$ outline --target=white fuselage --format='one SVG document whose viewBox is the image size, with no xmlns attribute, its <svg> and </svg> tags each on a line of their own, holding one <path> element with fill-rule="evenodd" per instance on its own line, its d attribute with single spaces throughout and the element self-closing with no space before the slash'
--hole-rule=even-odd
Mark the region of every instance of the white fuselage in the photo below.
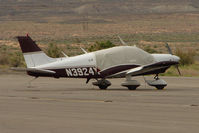
<svg viewBox="0 0 199 133">
<path fill-rule="evenodd" d="M 57 57 L 55 61 L 43 64 L 40 62 L 38 63 L 42 64 L 34 67 L 30 67 L 30 68 L 34 68 L 42 70 L 62 70 L 65 74 L 61 76 L 64 77 L 90 77 L 98 75 L 99 76 L 100 74 L 106 76 L 121 72 L 122 71 L 126 71 L 130 69 L 134 68 L 138 66 L 142 66 L 160 62 L 169 62 L 174 61 L 178 62 L 179 61 L 179 57 L 173 55 L 167 54 L 150 54 L 134 46 L 117 46 L 119 47 L 115 47 L 107 49 L 76 56 L 72 57 L 58 58 Z M 27 57 L 30 58 L 32 57 Z"/>
<path fill-rule="evenodd" d="M 85 54 L 77 56 L 72 57 L 62 58 L 57 59 L 57 61 L 50 63 L 38 66 L 37 67 L 37 68 L 42 69 L 60 69 L 65 68 L 80 67 L 96 67 L 96 59 L 94 53 L 89 53 Z"/>
</svg>

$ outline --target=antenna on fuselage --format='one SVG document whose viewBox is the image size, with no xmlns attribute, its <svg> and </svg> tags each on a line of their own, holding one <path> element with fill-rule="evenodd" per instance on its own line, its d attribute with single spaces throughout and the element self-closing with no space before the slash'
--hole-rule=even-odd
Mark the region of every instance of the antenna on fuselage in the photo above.
<svg viewBox="0 0 199 133">
<path fill-rule="evenodd" d="M 68 58 L 70 56 L 66 55 L 62 50 L 61 52 L 64 56 Z"/>
<path fill-rule="evenodd" d="M 80 48 L 85 54 L 88 53 L 84 48 L 80 47 Z"/>
<path fill-rule="evenodd" d="M 127 46 L 129 45 L 125 42 L 124 42 L 122 38 L 118 35 L 118 37 L 121 43 L 122 44 L 126 46 Z M 135 45 L 134 45 L 135 47 L 137 46 Z"/>
<path fill-rule="evenodd" d="M 124 42 L 122 38 L 118 35 L 118 37 L 121 43 L 122 44 L 126 46 L 128 46 L 126 42 Z"/>
</svg>

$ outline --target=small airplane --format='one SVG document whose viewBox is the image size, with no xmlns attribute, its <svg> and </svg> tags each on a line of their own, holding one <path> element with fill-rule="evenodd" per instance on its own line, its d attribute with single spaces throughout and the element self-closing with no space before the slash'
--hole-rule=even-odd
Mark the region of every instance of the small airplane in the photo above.
<svg viewBox="0 0 199 133">
<path fill-rule="evenodd" d="M 87 78 L 86 84 L 92 79 L 96 79 L 96 82 L 91 83 L 101 89 L 107 89 L 107 87 L 111 85 L 111 82 L 106 79 L 113 78 L 126 78 L 126 80 L 120 84 L 125 87 L 126 87 L 130 90 L 135 90 L 140 84 L 138 81 L 130 79 L 134 76 L 141 76 L 155 74 L 154 80 L 146 80 L 147 84 L 155 87 L 160 90 L 164 88 L 167 84 L 164 80 L 159 78 L 159 74 L 165 72 L 170 66 L 174 65 L 178 69 L 179 75 L 180 73 L 178 66 L 180 58 L 177 56 L 173 55 L 171 50 L 168 44 L 167 45 L 168 50 L 170 54 L 150 54 L 143 50 L 135 46 L 129 46 L 119 37 L 121 42 L 125 46 L 118 46 L 106 49 L 93 52 L 87 52 L 82 48 L 84 54 L 76 56 L 70 57 L 63 53 L 66 57 L 56 58 L 52 58 L 46 55 L 31 38 L 28 34 L 27 36 L 17 36 L 27 67 L 25 70 L 28 75 L 36 77 L 43 77 L 66 78 Z"/>
</svg>

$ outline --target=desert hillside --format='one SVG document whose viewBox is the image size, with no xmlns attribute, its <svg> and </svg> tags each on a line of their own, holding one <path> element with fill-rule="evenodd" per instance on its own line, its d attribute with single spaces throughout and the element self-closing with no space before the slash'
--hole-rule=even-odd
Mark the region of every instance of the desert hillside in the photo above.
<svg viewBox="0 0 199 133">
<path fill-rule="evenodd" d="M 39 45 L 44 50 L 48 49 L 48 44 L 54 44 L 70 56 L 77 55 L 82 53 L 80 46 L 87 49 L 97 41 L 104 41 L 109 40 L 117 45 L 121 45 L 118 39 L 117 35 L 120 35 L 128 45 L 135 45 L 149 52 L 158 53 L 168 53 L 164 43 L 168 42 L 173 51 L 179 48 L 183 51 L 188 51 L 197 54 L 193 57 L 198 61 L 199 59 L 199 0 L 0 0 L 0 68 L 15 66 L 24 66 L 23 58 L 17 41 L 15 38 L 16 36 L 29 34 Z M 190 76 L 199 76 L 199 66 L 197 61 L 196 63 L 190 66 L 181 68 L 183 75 Z M 169 75 L 178 75 L 174 69 L 170 69 Z"/>
<path fill-rule="evenodd" d="M 67 21 L 66 20 L 61 21 L 67 23 L 74 23 L 75 19 L 77 24 L 81 18 L 74 18 L 74 16 L 86 16 L 84 17 L 91 16 L 97 16 L 95 17 L 104 16 L 113 16 L 111 17 L 130 14 L 143 14 L 166 13 L 174 13 L 195 12 L 199 11 L 199 0 L 0 0 L 0 20 L 16 20 L 14 21 L 21 20 L 29 20 L 33 21 L 46 22 L 50 20 L 50 18 L 56 17 L 67 17 Z M 69 18 L 66 16 L 71 16 Z M 102 22 L 98 20 L 97 22 Z"/>
</svg>

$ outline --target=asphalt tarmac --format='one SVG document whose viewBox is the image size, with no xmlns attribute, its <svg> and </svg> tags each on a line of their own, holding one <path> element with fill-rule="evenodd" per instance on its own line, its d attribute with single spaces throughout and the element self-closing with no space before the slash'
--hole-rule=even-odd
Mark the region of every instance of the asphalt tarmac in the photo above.
<svg viewBox="0 0 199 133">
<path fill-rule="evenodd" d="M 118 79 L 110 80 L 113 85 L 107 90 L 100 90 L 96 87 L 92 86 L 90 81 L 89 85 L 85 85 L 86 79 L 65 79 L 39 78 L 31 83 L 31 85 L 27 83 L 34 78 L 24 75 L 0 75 L 0 133 L 195 133 L 199 132 L 199 78 L 171 77 L 161 77 L 169 83 L 165 90 L 157 90 L 145 84 L 141 77 L 135 78 L 143 84 L 136 90 L 132 91 L 120 86 L 121 82 L 125 79 Z M 148 80 L 153 77 L 147 77 Z"/>
</svg>

